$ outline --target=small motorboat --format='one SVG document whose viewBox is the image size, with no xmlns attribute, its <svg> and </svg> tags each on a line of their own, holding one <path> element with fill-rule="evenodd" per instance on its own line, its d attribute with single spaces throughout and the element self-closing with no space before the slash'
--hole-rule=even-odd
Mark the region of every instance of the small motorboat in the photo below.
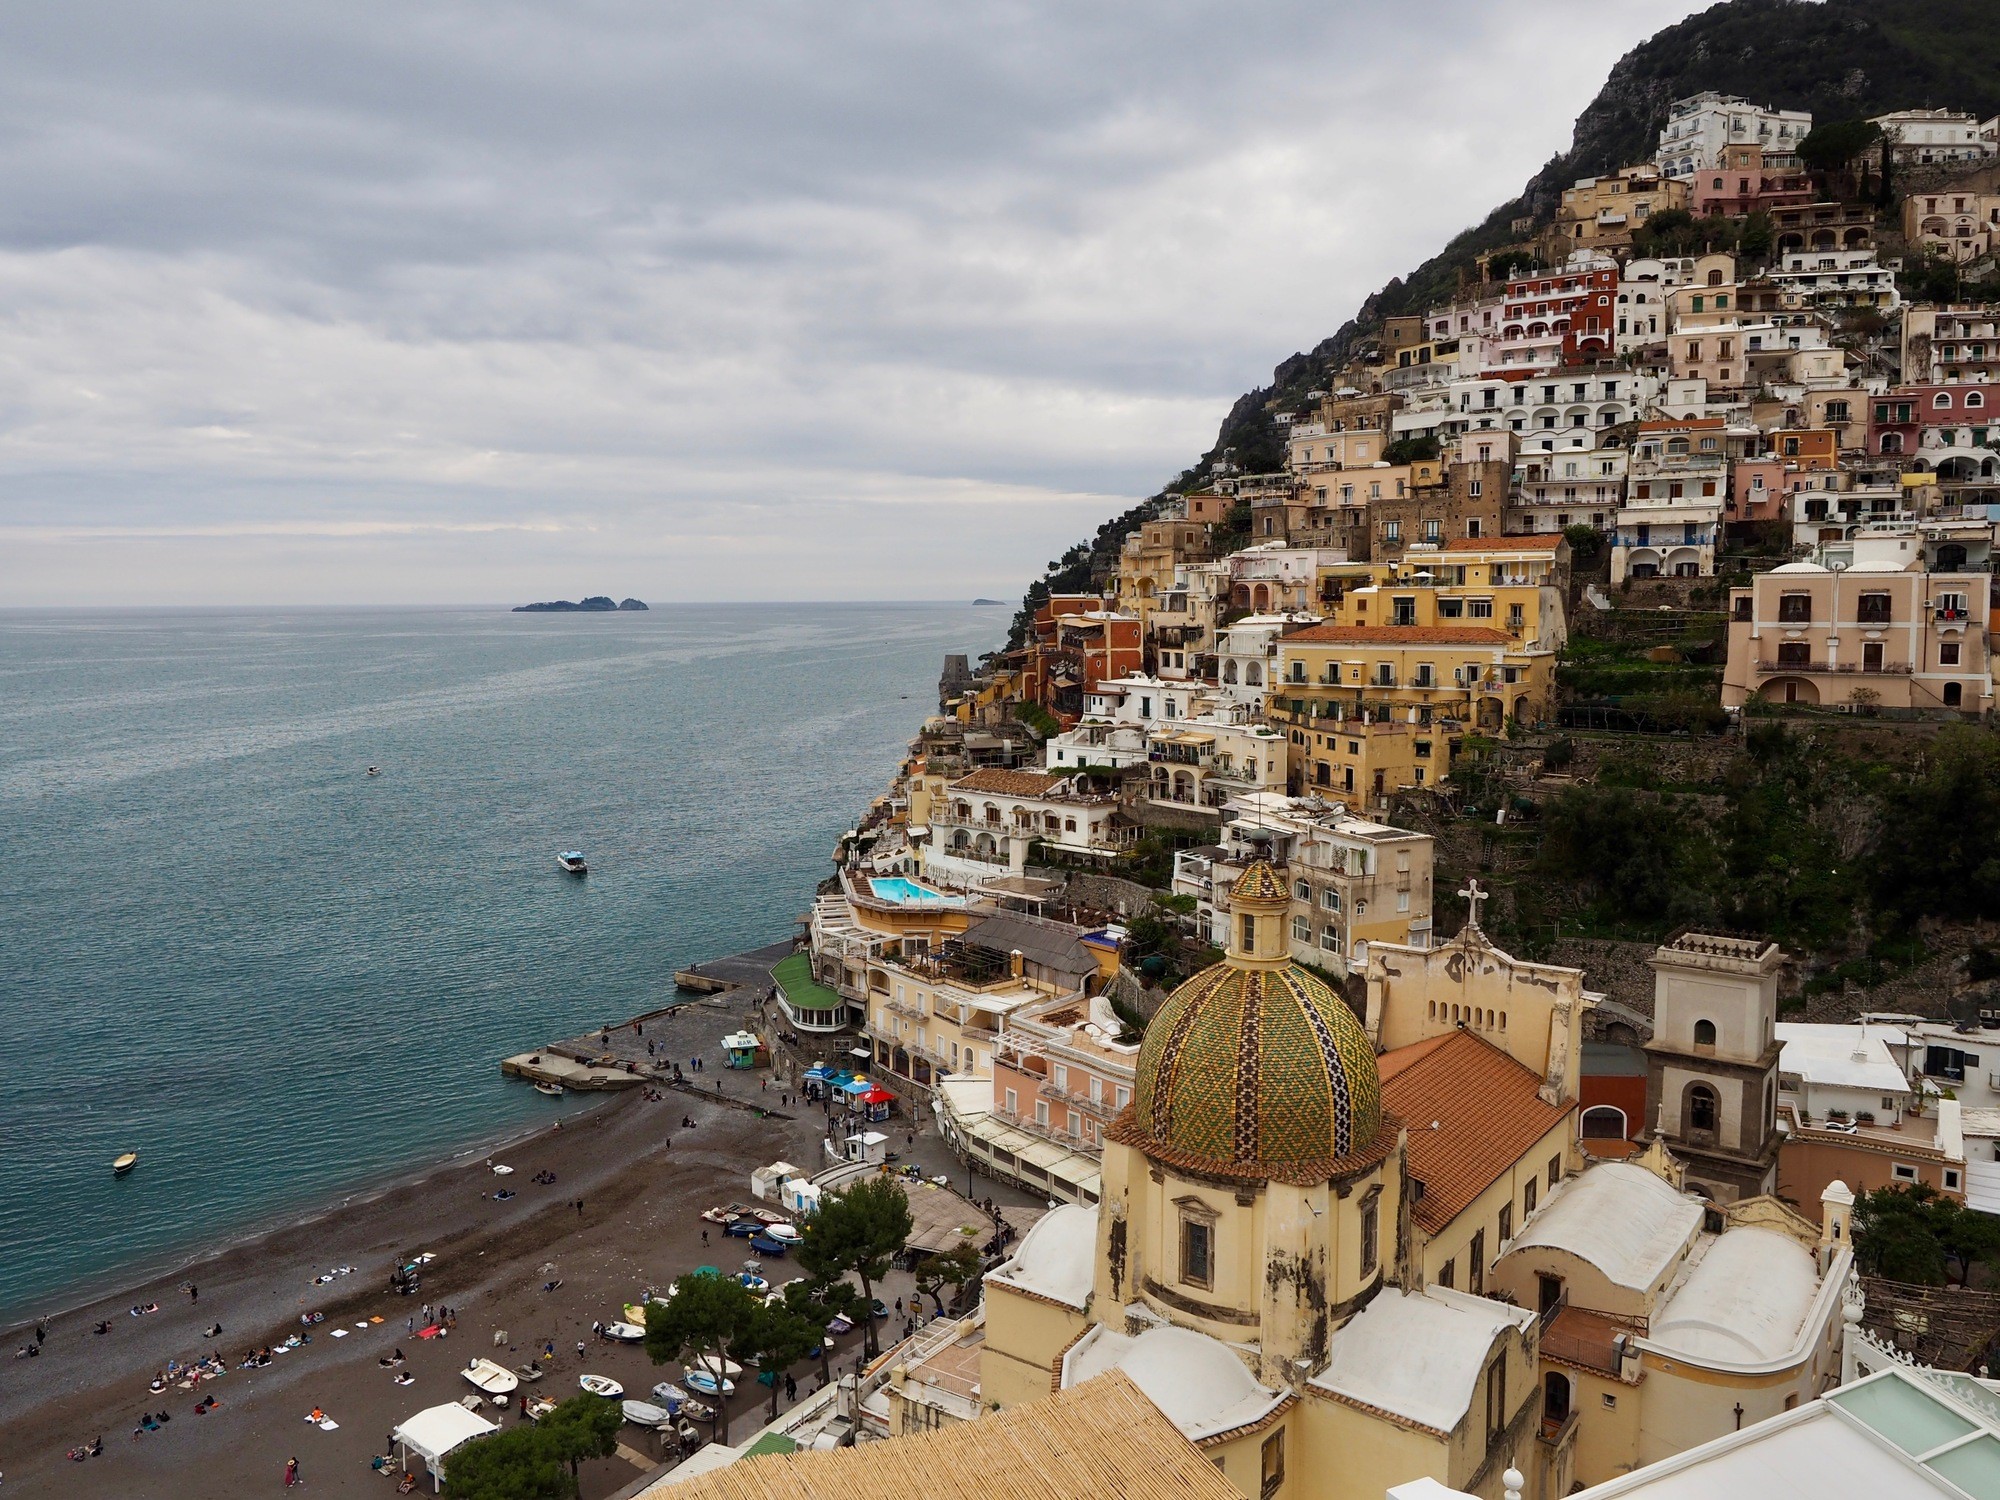
<svg viewBox="0 0 2000 1500">
<path fill-rule="evenodd" d="M 768 1238 L 795 1246 L 802 1241 L 802 1233 L 792 1224 L 785 1221 L 766 1225 L 765 1234 Z"/>
<path fill-rule="evenodd" d="M 587 875 L 588 869 L 583 853 L 576 850 L 558 852 L 556 856 L 560 867 L 567 873 L 578 876 Z"/>
<path fill-rule="evenodd" d="M 566 1091 L 562 1084 L 549 1080 L 540 1080 L 535 1082 L 534 1087 L 538 1093 L 552 1097 L 562 1097 Z"/>
<path fill-rule="evenodd" d="M 647 1329 L 640 1323 L 619 1321 L 605 1324 L 603 1331 L 607 1337 L 623 1342 L 638 1342 L 644 1339 Z"/>
<path fill-rule="evenodd" d="M 729 1396 L 735 1393 L 735 1383 L 727 1378 L 720 1379 L 705 1370 L 695 1370 L 687 1373 L 684 1377 L 685 1382 L 688 1387 L 705 1395 Z"/>
<path fill-rule="evenodd" d="M 687 1398 L 680 1407 L 680 1415 L 700 1421 L 712 1421 L 715 1415 L 714 1409 L 706 1404 L 692 1398 Z"/>
<path fill-rule="evenodd" d="M 705 1355 L 698 1357 L 688 1365 L 689 1369 L 713 1375 L 718 1373 L 725 1378 L 733 1378 L 743 1374 L 743 1366 L 725 1356 Z"/>
<path fill-rule="evenodd" d="M 593 1374 L 584 1374 L 579 1377 L 579 1385 L 586 1393 L 609 1399 L 621 1399 L 624 1393 L 622 1384 L 608 1376 Z"/>
<path fill-rule="evenodd" d="M 460 1372 L 465 1378 L 478 1389 L 490 1395 L 504 1396 L 516 1390 L 520 1382 L 518 1376 L 512 1371 L 488 1359 L 480 1358 L 474 1360 Z"/>
<path fill-rule="evenodd" d="M 674 1414 L 666 1409 L 641 1400 L 627 1399 L 622 1402 L 622 1409 L 626 1422 L 645 1427 L 658 1428 L 671 1423 Z"/>
<path fill-rule="evenodd" d="M 662 1381 L 654 1386 L 651 1393 L 654 1401 L 671 1412 L 677 1412 L 688 1400 L 686 1392 L 672 1382 Z"/>
<path fill-rule="evenodd" d="M 770 1290 L 769 1282 L 763 1277 L 746 1272 L 739 1275 L 737 1279 L 743 1287 L 754 1295 L 761 1296 Z"/>
<path fill-rule="evenodd" d="M 557 1404 L 554 1400 L 547 1398 L 540 1398 L 530 1402 L 526 1409 L 526 1415 L 532 1421 L 538 1422 L 552 1413 L 557 1409 Z"/>
<path fill-rule="evenodd" d="M 371 765 L 367 769 L 365 774 L 369 777 L 377 777 L 382 774 L 379 768 Z"/>
<path fill-rule="evenodd" d="M 111 1165 L 114 1176 L 123 1176 L 128 1174 L 136 1167 L 138 1160 L 138 1152 L 127 1152 L 116 1157 Z"/>
<path fill-rule="evenodd" d="M 783 1257 L 788 1249 L 797 1244 L 796 1240 L 788 1241 L 775 1238 L 765 1234 L 759 1234 L 752 1237 L 749 1241 L 751 1248 L 764 1255 Z"/>
<path fill-rule="evenodd" d="M 546 1372 L 538 1362 L 531 1361 L 515 1366 L 515 1371 L 523 1382 L 531 1383 L 539 1381 L 544 1378 Z"/>
</svg>

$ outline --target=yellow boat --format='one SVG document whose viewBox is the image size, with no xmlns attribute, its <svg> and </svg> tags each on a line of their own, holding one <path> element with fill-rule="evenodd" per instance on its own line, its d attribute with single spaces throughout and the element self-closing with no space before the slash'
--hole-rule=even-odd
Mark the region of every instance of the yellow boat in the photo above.
<svg viewBox="0 0 2000 1500">
<path fill-rule="evenodd" d="M 112 1170 L 115 1176 L 123 1176 L 130 1172 L 136 1167 L 139 1155 L 135 1152 L 127 1152 L 115 1158 L 112 1164 Z"/>
</svg>

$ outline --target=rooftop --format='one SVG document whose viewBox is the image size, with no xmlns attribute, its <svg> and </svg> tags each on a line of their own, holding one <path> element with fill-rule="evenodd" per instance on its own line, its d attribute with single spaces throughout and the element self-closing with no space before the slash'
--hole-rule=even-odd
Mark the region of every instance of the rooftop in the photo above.
<svg viewBox="0 0 2000 1500">
<path fill-rule="evenodd" d="M 1612 1283 L 1632 1290 L 1649 1291 L 1675 1265 L 1699 1229 L 1704 1214 L 1699 1200 L 1680 1192 L 1645 1168 L 1625 1162 L 1599 1162 L 1555 1189 L 1513 1242 L 1513 1251 L 1541 1247 L 1566 1251 L 1596 1266 Z"/>
<path fill-rule="evenodd" d="M 1191 1444 L 1132 1379 L 1115 1371 L 1037 1402 L 887 1443 L 751 1457 L 691 1478 L 669 1473 L 642 1492 L 646 1500 L 852 1500 L 930 1500 L 939 1493 L 941 1475 L 979 1476 L 979 1490 L 1023 1500 L 1096 1500 L 1111 1494 L 1138 1500 L 1240 1500 L 1239 1493 L 1207 1456 Z"/>
<path fill-rule="evenodd" d="M 1467 1412 L 1497 1336 L 1507 1327 L 1525 1328 L 1535 1319 L 1531 1311 L 1439 1288 L 1414 1294 L 1387 1287 L 1330 1339 L 1328 1365 L 1308 1383 L 1312 1387 L 1387 1412 L 1441 1433 L 1450 1433 Z"/>
<path fill-rule="evenodd" d="M 1461 1030 L 1389 1051 L 1378 1058 L 1384 1107 L 1407 1125 L 1409 1171 L 1424 1187 L 1412 1210 L 1415 1221 L 1430 1233 L 1441 1231 L 1571 1111 L 1574 1105 L 1551 1105 L 1537 1096 L 1543 1080 L 1525 1066 L 1471 1031 Z"/>
<path fill-rule="evenodd" d="M 1743 1225 L 1701 1242 L 1691 1268 L 1650 1322 L 1648 1343 L 1705 1362 L 1749 1363 L 1779 1360 L 1792 1350 L 1819 1293 L 1820 1280 L 1813 1255 L 1797 1239 L 1776 1230 Z"/>
<path fill-rule="evenodd" d="M 1012 1257 L 984 1279 L 988 1285 L 1000 1284 L 1082 1310 L 1093 1287 L 1099 1211 L 1075 1205 L 1064 1205 L 1049 1211 L 1020 1241 Z"/>
<path fill-rule="evenodd" d="M 1860 1090 L 1887 1095 L 1908 1093 L 1910 1084 L 1889 1053 L 1889 1042 L 1899 1034 L 1887 1028 L 1872 1028 L 1862 1025 L 1794 1023 L 1778 1022 L 1774 1030 L 1782 1048 L 1779 1065 L 1781 1073 L 1795 1075 L 1807 1084 Z"/>
<path fill-rule="evenodd" d="M 1051 789 L 1069 778 L 1066 774 L 1037 771 L 981 768 L 949 784 L 953 790 L 1033 797 L 1046 795 Z"/>
<path fill-rule="evenodd" d="M 1084 1335 L 1063 1358 L 1061 1376 L 1064 1389 L 1085 1387 L 1106 1372 L 1119 1371 L 1131 1379 L 1187 1439 L 1197 1442 L 1262 1420 L 1288 1401 L 1287 1394 L 1261 1385 L 1228 1346 L 1204 1334 L 1172 1326 L 1154 1327 L 1134 1337 L 1116 1332 L 1101 1323 Z"/>
</svg>

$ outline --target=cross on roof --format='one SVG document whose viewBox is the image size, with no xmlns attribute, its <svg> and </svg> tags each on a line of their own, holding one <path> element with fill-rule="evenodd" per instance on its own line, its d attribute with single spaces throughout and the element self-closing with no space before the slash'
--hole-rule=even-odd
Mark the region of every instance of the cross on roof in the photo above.
<svg viewBox="0 0 2000 1500">
<path fill-rule="evenodd" d="M 1469 913 L 1466 925 L 1469 929 L 1479 930 L 1479 911 L 1481 903 L 1489 898 L 1490 894 L 1481 890 L 1476 879 L 1469 879 L 1467 887 L 1457 893 L 1468 901 Z"/>
</svg>

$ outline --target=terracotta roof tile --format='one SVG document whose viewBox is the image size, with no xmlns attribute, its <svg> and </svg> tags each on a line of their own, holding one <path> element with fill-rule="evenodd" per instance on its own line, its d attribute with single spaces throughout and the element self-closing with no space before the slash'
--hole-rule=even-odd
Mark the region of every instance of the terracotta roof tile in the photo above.
<svg viewBox="0 0 2000 1500">
<path fill-rule="evenodd" d="M 1417 1224 L 1432 1234 L 1444 1228 L 1576 1106 L 1547 1104 L 1536 1095 L 1542 1079 L 1513 1058 L 1471 1031 L 1459 1031 L 1384 1053 L 1378 1060 L 1384 1107 L 1407 1124 L 1409 1172 L 1424 1183 L 1424 1193 L 1412 1211 Z"/>
<path fill-rule="evenodd" d="M 1566 539 L 1562 533 L 1554 532 L 1484 538 L 1458 538 L 1450 540 L 1445 550 L 1453 552 L 1489 552 L 1555 551 Z"/>
<path fill-rule="evenodd" d="M 1068 778 L 1062 774 L 1038 771 L 1011 770 L 989 767 L 976 770 L 950 784 L 953 790 L 1033 797 L 1045 795 L 1052 788 Z"/>
<path fill-rule="evenodd" d="M 1283 636 L 1282 642 L 1369 645 L 1454 645 L 1487 647 L 1512 645 L 1514 639 L 1501 630 L 1489 627 L 1355 626 L 1318 625 Z"/>
</svg>

